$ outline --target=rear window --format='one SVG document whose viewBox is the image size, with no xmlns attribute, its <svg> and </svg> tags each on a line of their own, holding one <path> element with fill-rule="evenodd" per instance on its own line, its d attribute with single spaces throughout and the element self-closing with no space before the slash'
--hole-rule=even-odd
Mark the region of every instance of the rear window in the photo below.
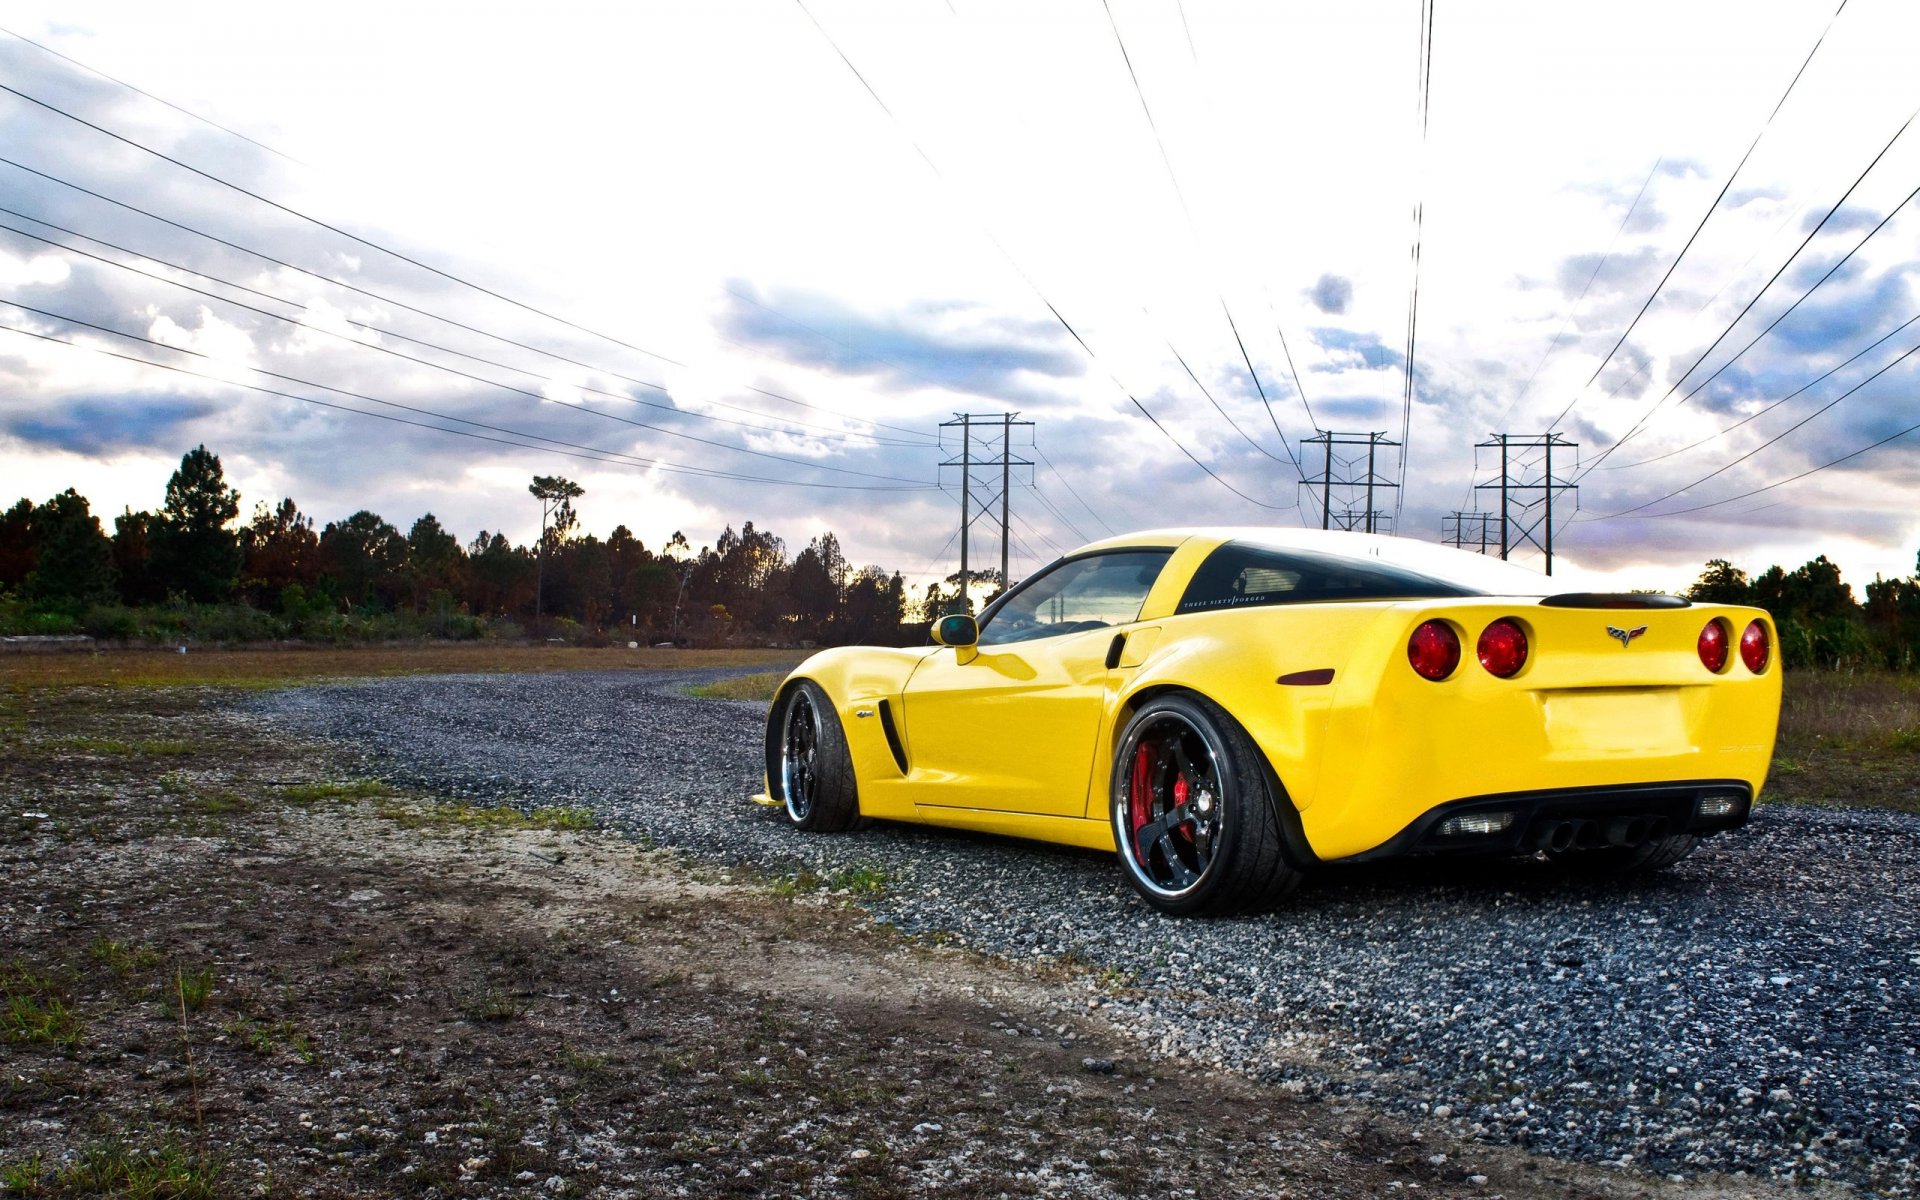
<svg viewBox="0 0 1920 1200">
<path fill-rule="evenodd" d="M 1213 552 L 1196 571 L 1175 611 L 1181 614 L 1238 607 L 1326 601 L 1361 601 L 1459 597 L 1482 594 L 1471 589 L 1377 560 L 1354 559 L 1304 550 L 1283 550 L 1228 542 Z"/>
</svg>

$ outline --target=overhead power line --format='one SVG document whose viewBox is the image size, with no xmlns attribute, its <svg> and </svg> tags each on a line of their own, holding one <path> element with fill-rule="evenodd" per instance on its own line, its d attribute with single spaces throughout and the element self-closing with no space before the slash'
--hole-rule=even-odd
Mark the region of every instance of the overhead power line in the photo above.
<svg viewBox="0 0 1920 1200">
<path fill-rule="evenodd" d="M 210 127 L 268 152 L 287 161 L 304 166 L 299 160 L 272 146 L 175 103 L 73 58 L 61 52 L 7 28 L 0 27 L 0 33 L 5 33 L 52 56 Z"/>
<path fill-rule="evenodd" d="M 983 226 L 982 234 L 1047 310 L 1050 315 L 1141 414 L 1186 457 L 1223 488 L 1257 506 L 1276 511 L 1297 510 L 1298 502 L 1291 506 L 1277 506 L 1258 500 L 1234 487 L 1195 455 L 1147 409 L 1105 364 L 994 235 Z M 796 5 L 879 108 L 898 127 L 910 146 L 943 185 L 949 186 L 946 175 L 805 4 L 805 0 L 794 0 Z"/>
<path fill-rule="evenodd" d="M 1646 300 L 1580 390 L 1548 427 L 1549 431 L 1555 429 L 1598 378 L 1644 317 L 1729 191 L 1803 75 L 1847 4 L 1847 0 L 1841 0 L 1833 14 L 1730 175 Z"/>
<path fill-rule="evenodd" d="M 550 403 L 605 420 L 749 456 L 836 473 L 903 483 L 915 482 L 904 478 L 809 462 L 770 452 L 735 446 L 691 433 L 625 417 L 490 379 L 446 364 L 436 363 L 387 347 L 364 342 L 341 333 L 304 322 L 177 281 L 172 280 L 22 231 L 0 222 L 0 229 L 78 254 L 219 302 L 326 336 L 369 351 L 383 354 L 542 403 Z"/>
<path fill-rule="evenodd" d="M 1612 519 L 1631 515 L 1676 497 L 1722 474 L 1786 438 L 1920 351 L 1920 342 L 1786 429 L 1701 477 L 1654 499 L 1621 511 L 1596 515 L 1593 520 Z M 1684 509 L 1680 512 L 1691 512 L 1697 509 Z"/>
<path fill-rule="evenodd" d="M 1583 479 L 1644 426 L 1647 422 L 1702 364 L 1828 224 L 1854 192 L 1920 115 L 1920 107 L 1916 107 L 1845 191 L 1795 249 L 1713 341 L 1675 380 L 1668 390 L 1634 422 L 1628 431 L 1615 440 L 1580 473 Z"/>
<path fill-rule="evenodd" d="M 685 362 L 602 332 L 474 282 L 291 207 L 77 115 L 5 83 L 0 83 L 0 90 L 235 193 L 430 274 L 581 333 L 674 366 L 685 367 Z"/>
<path fill-rule="evenodd" d="M 1108 0 L 1101 1 L 1133 89 L 1156 145 L 1164 168 L 1187 223 L 1190 235 L 1204 259 L 1205 248 L 1199 235 L 1198 226 L 1143 88 Z M 1282 429 L 1242 338 L 1224 292 L 1216 286 L 1216 294 L 1240 355 L 1286 454 L 1297 475 L 1304 477 L 1304 469 Z M 1194 375 L 1189 367 L 1188 375 Z M 1236 432 L 1241 432 L 1235 423 Z M 1189 34 L 1190 52 L 1192 46 Z"/>
<path fill-rule="evenodd" d="M 836 484 L 780 479 L 690 467 L 589 448 L 578 450 L 561 449 L 565 444 L 530 434 L 514 435 L 551 443 L 547 445 L 534 445 L 459 429 L 454 429 L 342 405 L 312 397 L 228 380 L 212 375 L 80 343 L 54 335 L 0 323 L 0 330 L 182 375 L 190 376 L 225 386 L 281 397 L 320 407 L 457 436 L 519 448 L 618 465 L 643 465 L 666 472 L 733 481 L 840 490 L 885 491 L 931 490 L 931 484 L 908 487 Z M 436 418 L 471 425 L 478 424 L 438 413 L 429 413 Z M 411 407 L 392 402 L 374 401 L 407 410 Z"/>
<path fill-rule="evenodd" d="M 347 326 L 531 378 L 531 379 L 677 415 L 763 432 L 836 440 L 905 446 L 919 443 L 825 430 L 796 435 L 794 429 L 743 421 L 639 398 L 584 383 L 567 381 L 361 321 L 342 315 L 340 319 Z M 0 222 L 0 229 L 171 286 L 337 338 L 364 350 L 396 355 L 408 361 L 502 387 L 509 386 L 458 371 L 441 364 L 340 335 L 334 331 L 234 301 L 126 263 L 118 261 Z M 62 233 L 303 312 L 311 309 L 306 304 L 58 225 L 1 205 L 0 212 Z"/>
<path fill-rule="evenodd" d="M 338 279 L 222 237 L 1 155 L 1 164 L 228 249 L 315 280 L 492 341 L 654 391 L 670 392 L 666 385 L 578 359 L 475 326 L 373 290 Z M 890 425 L 830 409 L 758 386 L 741 385 L 745 390 L 779 401 L 929 442 L 926 432 Z M 772 416 L 759 410 L 713 401 L 715 407 L 758 416 Z M 774 418 L 799 428 L 824 429 L 792 418 Z"/>
<path fill-rule="evenodd" d="M 1411 280 L 1406 337 L 1402 424 L 1399 446 L 1399 469 L 1395 495 L 1394 520 L 1398 523 L 1404 502 L 1405 483 L 1410 452 L 1411 417 L 1415 393 L 1417 332 L 1424 217 L 1424 187 L 1416 185 L 1411 252 Z M 1420 161 L 1423 166 L 1428 127 L 1435 0 L 1422 0 L 1421 44 L 1418 62 L 1418 113 L 1420 129 Z"/>
<path fill-rule="evenodd" d="M 1825 381 L 1865 356 L 1920 320 L 1920 314 L 1915 314 L 1842 362 L 1831 368 L 1790 393 L 1770 402 L 1739 420 L 1689 445 L 1632 463 L 1615 465 L 1603 468 L 1610 471 L 1630 469 L 1677 456 L 1699 448 L 1763 416 Z"/>
</svg>

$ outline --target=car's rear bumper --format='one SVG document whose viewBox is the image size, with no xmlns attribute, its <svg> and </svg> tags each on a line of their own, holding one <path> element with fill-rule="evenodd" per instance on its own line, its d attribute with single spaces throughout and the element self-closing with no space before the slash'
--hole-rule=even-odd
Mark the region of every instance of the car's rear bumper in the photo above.
<svg viewBox="0 0 1920 1200">
<path fill-rule="evenodd" d="M 1359 862 L 1417 854 L 1521 854 L 1535 851 L 1640 844 L 1659 837 L 1685 833 L 1698 836 L 1721 832 L 1744 824 L 1750 816 L 1753 788 L 1742 780 L 1714 779 L 1539 790 L 1462 798 L 1430 808 L 1381 845 L 1332 861 Z"/>
</svg>

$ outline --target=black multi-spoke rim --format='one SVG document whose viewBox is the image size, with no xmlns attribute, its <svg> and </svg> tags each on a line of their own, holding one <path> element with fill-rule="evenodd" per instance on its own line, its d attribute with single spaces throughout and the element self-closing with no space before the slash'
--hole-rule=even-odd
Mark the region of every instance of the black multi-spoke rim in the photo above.
<svg viewBox="0 0 1920 1200">
<path fill-rule="evenodd" d="M 782 790 L 789 815 L 795 822 L 807 820 L 813 806 L 817 787 L 816 760 L 819 738 L 819 720 L 811 698 L 805 690 L 795 692 L 788 707 L 782 744 Z"/>
<path fill-rule="evenodd" d="M 1152 889 L 1171 896 L 1187 892 L 1201 881 L 1213 859 L 1221 837 L 1223 813 L 1220 778 L 1213 749 L 1198 729 L 1183 718 L 1168 713 L 1138 730 L 1126 747 L 1124 794 L 1116 799 L 1115 818 L 1126 834 L 1125 843 L 1134 872 Z"/>
</svg>

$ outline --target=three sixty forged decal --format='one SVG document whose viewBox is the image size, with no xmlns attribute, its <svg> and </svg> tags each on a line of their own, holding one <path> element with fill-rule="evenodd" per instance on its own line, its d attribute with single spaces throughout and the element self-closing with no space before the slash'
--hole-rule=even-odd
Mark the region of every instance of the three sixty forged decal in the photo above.
<svg viewBox="0 0 1920 1200">
<path fill-rule="evenodd" d="M 1647 632 L 1648 626 L 1642 625 L 1629 630 L 1607 625 L 1606 631 L 1609 636 L 1619 641 L 1624 648 L 1630 646 L 1631 642 Z"/>
</svg>

